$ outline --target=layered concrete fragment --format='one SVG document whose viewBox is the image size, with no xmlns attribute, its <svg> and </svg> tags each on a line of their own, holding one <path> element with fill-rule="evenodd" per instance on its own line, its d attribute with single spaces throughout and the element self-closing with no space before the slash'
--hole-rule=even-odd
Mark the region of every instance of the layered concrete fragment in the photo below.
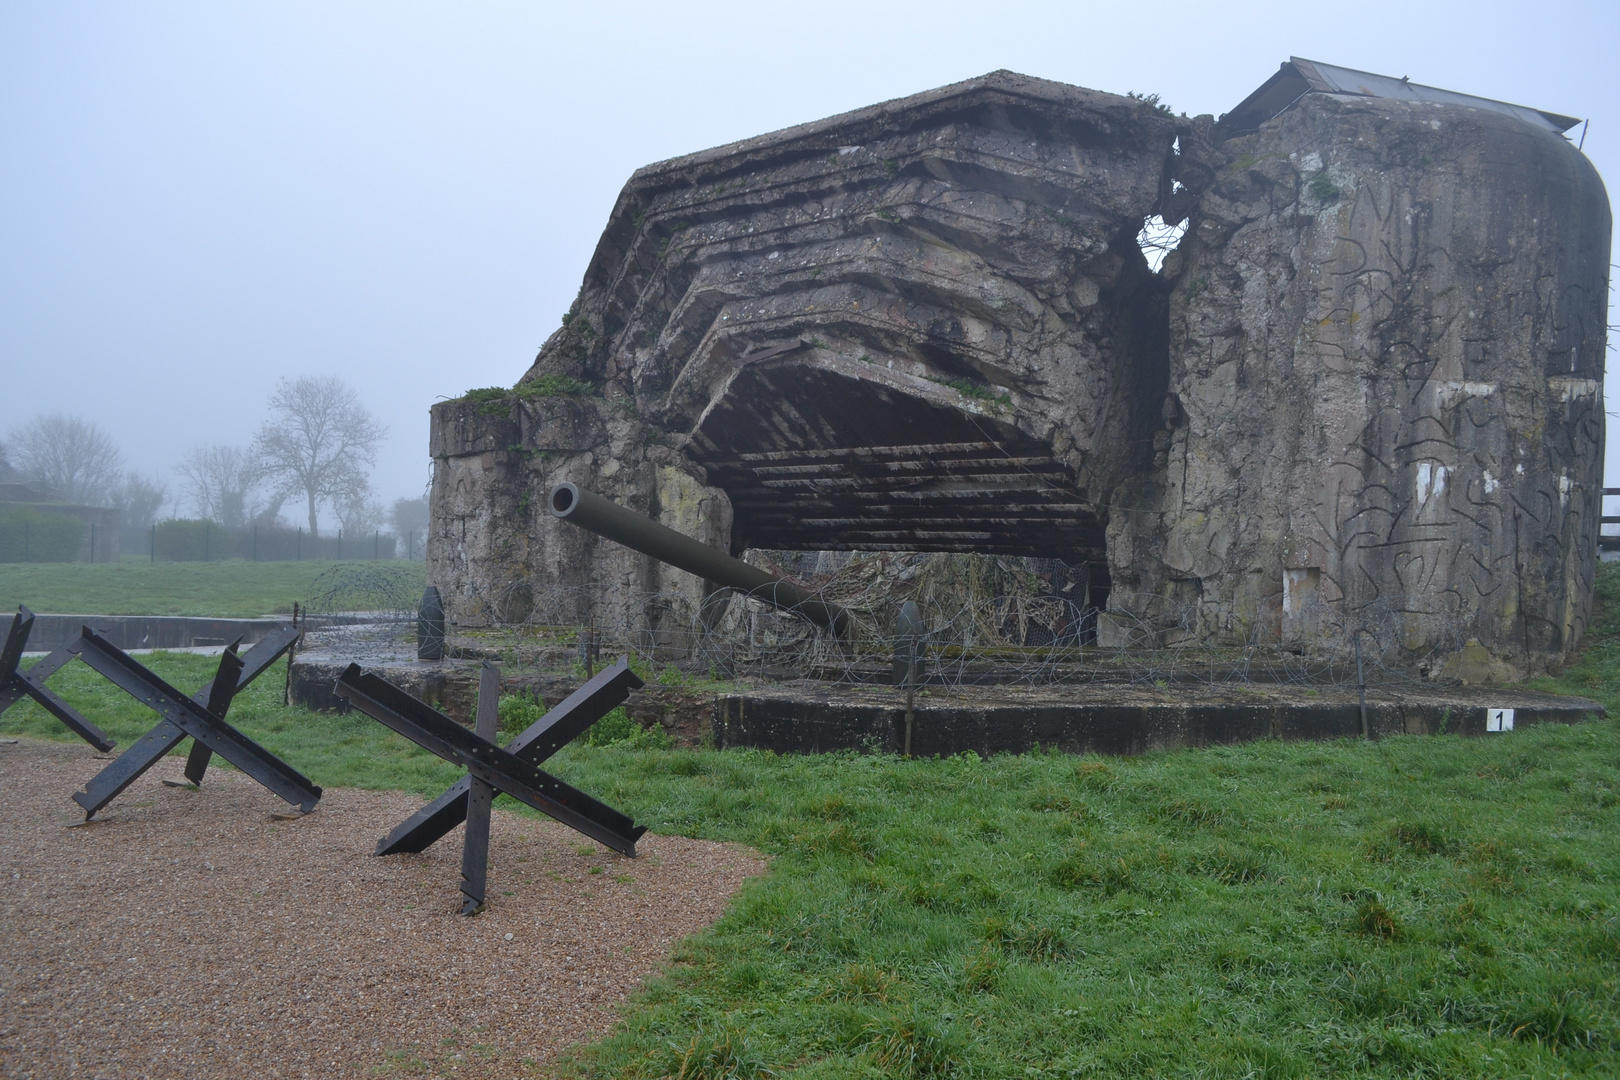
<svg viewBox="0 0 1620 1080">
<path fill-rule="evenodd" d="M 664 586 L 658 567 L 546 517 L 543 491 L 568 479 L 728 548 L 974 551 L 1042 555 L 1105 566 L 1105 493 L 1147 465 L 1167 372 L 1166 283 L 1150 272 L 1133 238 L 1157 200 L 1176 125 L 1147 103 L 1001 72 L 954 86 L 639 170 L 623 191 L 564 326 L 545 346 L 522 386 L 588 384 L 597 396 L 513 401 L 510 410 L 457 401 L 434 407 L 435 533 L 429 560 L 454 622 L 479 623 L 518 578 L 592 583 L 592 602 L 611 620 L 617 597 Z"/>
<path fill-rule="evenodd" d="M 619 198 L 574 306 L 512 395 L 434 406 L 431 570 L 454 624 L 473 626 L 525 618 L 540 591 L 577 598 L 577 619 L 658 623 L 659 613 L 619 611 L 635 597 L 663 594 L 690 619 L 708 586 L 550 518 L 544 500 L 553 484 L 569 479 L 721 548 L 978 552 L 1051 557 L 1089 568 L 1111 612 L 1099 625 L 1104 644 L 1273 641 L 1291 648 L 1340 647 L 1383 612 L 1372 647 L 1439 672 L 1464 651 L 1497 675 L 1543 668 L 1568 654 L 1584 627 L 1599 511 L 1609 205 L 1591 165 L 1555 133 L 1479 108 L 1313 95 L 1249 135 L 1219 143 L 1209 118 L 1175 120 L 1143 101 L 1002 73 L 638 170 Z M 1149 214 L 1191 226 L 1160 274 L 1151 271 L 1134 238 Z"/>
</svg>

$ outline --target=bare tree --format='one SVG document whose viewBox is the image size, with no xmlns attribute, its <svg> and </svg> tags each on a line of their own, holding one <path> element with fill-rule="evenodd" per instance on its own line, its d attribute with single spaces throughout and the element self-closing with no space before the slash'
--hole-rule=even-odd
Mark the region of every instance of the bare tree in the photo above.
<svg viewBox="0 0 1620 1080">
<path fill-rule="evenodd" d="M 11 451 L 6 443 L 0 441 L 0 482 L 9 482 L 17 479 L 19 475 L 11 462 Z"/>
<path fill-rule="evenodd" d="M 184 492 L 200 516 L 220 523 L 229 528 L 241 528 L 250 516 L 249 501 L 260 481 L 252 453 L 242 448 L 222 445 L 194 446 L 174 469 L 182 479 Z"/>
<path fill-rule="evenodd" d="M 324 501 L 336 506 L 369 492 L 368 472 L 376 459 L 377 447 L 388 431 L 360 403 L 354 391 L 336 376 L 306 376 L 293 380 L 282 379 L 270 402 L 272 418 L 260 428 L 252 449 L 261 473 L 287 495 L 301 494 L 305 497 L 311 535 L 318 535 L 317 507 Z"/>
<path fill-rule="evenodd" d="M 122 527 L 129 530 L 144 529 L 151 526 L 168 497 L 167 486 L 154 477 L 146 477 L 132 470 L 126 473 L 112 497 L 112 504 L 120 510 Z"/>
<path fill-rule="evenodd" d="M 43 488 L 45 492 L 82 504 L 98 504 L 107 501 L 121 478 L 121 454 L 109 435 L 96 425 L 80 418 L 61 414 L 49 414 L 36 417 L 12 432 L 11 441 L 16 466 L 26 481 Z"/>
<path fill-rule="evenodd" d="M 383 522 L 384 514 L 382 506 L 372 498 L 369 486 L 361 490 L 354 491 L 336 501 L 335 507 L 341 527 L 348 536 L 361 537 L 379 530 Z"/>
</svg>

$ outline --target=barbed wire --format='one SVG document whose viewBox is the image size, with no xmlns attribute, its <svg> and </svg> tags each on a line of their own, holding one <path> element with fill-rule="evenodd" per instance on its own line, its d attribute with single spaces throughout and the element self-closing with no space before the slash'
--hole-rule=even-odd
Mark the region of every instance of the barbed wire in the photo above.
<svg viewBox="0 0 1620 1080">
<path fill-rule="evenodd" d="M 935 688 L 987 685 L 1050 686 L 1096 681 L 1167 686 L 1255 683 L 1345 686 L 1435 682 L 1465 637 L 1446 612 L 1413 612 L 1384 601 L 1356 605 L 1307 599 L 1284 613 L 1280 594 L 1263 600 L 1253 617 L 1220 626 L 1206 604 L 1155 594 L 1106 593 L 1088 569 L 1050 560 L 987 555 L 755 551 L 749 561 L 791 576 L 820 599 L 848 612 L 847 630 L 840 636 L 800 615 L 728 588 L 703 597 L 694 590 L 603 594 L 589 587 L 538 587 L 524 579 L 475 599 L 480 626 L 451 628 L 451 655 L 499 659 L 511 674 L 558 672 L 628 653 L 646 670 L 727 681 L 882 685 L 892 680 L 895 620 L 902 602 L 917 602 L 927 629 L 922 644 L 924 681 Z M 407 654 L 414 648 L 416 585 L 388 563 L 334 567 L 319 578 L 306 621 L 328 650 Z"/>
<path fill-rule="evenodd" d="M 321 573 L 314 581 L 309 597 L 300 606 L 300 623 L 305 628 L 306 643 L 318 645 L 323 651 L 375 658 L 392 655 L 413 656 L 416 618 L 421 596 L 420 576 L 408 562 L 356 562 L 336 564 Z"/>
</svg>

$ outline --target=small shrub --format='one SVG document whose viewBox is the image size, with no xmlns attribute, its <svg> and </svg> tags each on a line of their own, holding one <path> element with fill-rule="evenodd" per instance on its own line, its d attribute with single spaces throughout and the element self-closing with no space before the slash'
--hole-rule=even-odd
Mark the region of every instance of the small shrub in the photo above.
<svg viewBox="0 0 1620 1080">
<path fill-rule="evenodd" d="M 611 711 L 586 730 L 580 741 L 586 745 L 601 747 L 611 746 L 628 749 L 667 750 L 674 746 L 673 740 L 657 722 L 644 727 L 624 710 L 622 706 Z"/>
<path fill-rule="evenodd" d="M 1138 93 L 1134 91 L 1128 91 L 1127 97 L 1150 107 L 1157 115 L 1168 118 L 1175 116 L 1173 109 L 1161 100 L 1161 96 L 1157 93 Z"/>
<path fill-rule="evenodd" d="M 1325 204 L 1335 201 L 1339 196 L 1341 192 L 1323 172 L 1314 177 L 1307 185 L 1308 189 L 1312 196 L 1320 202 Z"/>
<path fill-rule="evenodd" d="M 553 374 L 544 374 L 511 388 L 499 387 L 478 388 L 467 391 L 460 400 L 477 406 L 480 414 L 493 416 L 504 415 L 515 403 L 557 397 L 588 397 L 597 395 L 597 389 L 590 384 L 568 376 Z M 580 333 L 589 329 L 588 324 L 580 323 Z"/>
<path fill-rule="evenodd" d="M 966 379 L 928 376 L 929 381 L 949 387 L 965 397 L 1005 404 L 1011 404 L 1011 396 L 1003 391 L 999 393 L 987 386 Z"/>
<path fill-rule="evenodd" d="M 501 698 L 498 706 L 499 730 L 503 736 L 510 738 L 522 732 L 540 718 L 545 711 L 542 703 L 527 695 L 512 695 Z"/>
<path fill-rule="evenodd" d="M 588 746 L 605 746 L 625 742 L 640 732 L 640 726 L 621 706 L 614 709 L 600 719 L 585 732 L 583 740 Z"/>
</svg>

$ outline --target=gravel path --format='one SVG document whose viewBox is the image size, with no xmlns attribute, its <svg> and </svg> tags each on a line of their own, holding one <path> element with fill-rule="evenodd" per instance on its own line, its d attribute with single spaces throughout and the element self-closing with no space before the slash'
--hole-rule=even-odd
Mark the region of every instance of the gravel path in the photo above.
<svg viewBox="0 0 1620 1080">
<path fill-rule="evenodd" d="M 211 770 L 201 792 L 163 787 L 160 778 L 179 779 L 184 759 L 168 757 L 103 811 L 104 823 L 65 829 L 83 816 L 69 797 L 108 760 L 87 747 L 25 740 L 0 745 L 0 1075 L 19 1078 L 456 1076 L 472 1078 L 530 1076 L 568 1045 L 602 1035 L 637 982 L 657 972 L 675 941 L 714 922 L 746 877 L 764 872 L 759 854 L 737 845 L 646 834 L 637 860 L 621 858 L 560 825 L 496 811 L 492 827 L 489 908 L 474 919 L 459 916 L 459 829 L 421 855 L 372 857 L 377 839 L 424 800 L 401 794 L 328 789 L 316 813 L 294 821 L 272 820 L 286 805 L 239 773 Z"/>
</svg>

